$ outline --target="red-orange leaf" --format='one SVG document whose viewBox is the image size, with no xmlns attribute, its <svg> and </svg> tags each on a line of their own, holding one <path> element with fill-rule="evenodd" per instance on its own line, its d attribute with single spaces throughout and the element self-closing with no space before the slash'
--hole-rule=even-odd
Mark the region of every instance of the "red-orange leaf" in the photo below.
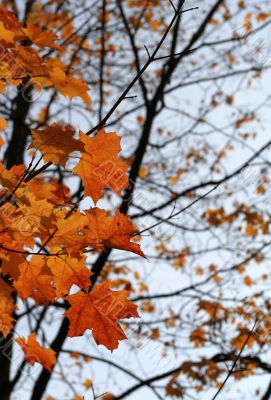
<svg viewBox="0 0 271 400">
<path fill-rule="evenodd" d="M 49 348 L 48 349 L 41 346 L 38 342 L 36 338 L 36 333 L 31 333 L 28 337 L 27 341 L 23 338 L 17 338 L 16 341 L 21 347 L 24 353 L 26 360 L 29 364 L 33 365 L 37 362 L 41 364 L 44 368 L 51 372 L 52 368 L 56 361 L 55 351 Z"/>
<path fill-rule="evenodd" d="M 139 317 L 137 310 L 137 306 L 128 300 L 126 291 L 111 291 L 107 282 L 96 286 L 90 294 L 84 293 L 82 291 L 68 297 L 68 302 L 72 305 L 65 315 L 70 320 L 69 337 L 82 336 L 87 329 L 91 329 L 95 340 L 97 344 L 101 344 L 111 350 L 117 349 L 120 340 L 126 339 L 126 336 L 120 325 L 119 320 L 124 318 Z"/>
<path fill-rule="evenodd" d="M 102 128 L 95 137 L 89 137 L 81 132 L 80 136 L 80 140 L 84 145 L 84 152 L 80 161 L 77 166 L 73 170 L 74 173 L 80 176 L 84 184 L 85 196 L 91 196 L 95 204 L 102 196 L 103 188 L 108 188 L 114 191 L 115 193 L 120 194 L 121 190 L 128 186 L 128 179 L 126 172 L 128 167 L 126 163 L 118 158 L 118 155 L 121 150 L 120 139 L 114 132 L 106 133 Z"/>
</svg>

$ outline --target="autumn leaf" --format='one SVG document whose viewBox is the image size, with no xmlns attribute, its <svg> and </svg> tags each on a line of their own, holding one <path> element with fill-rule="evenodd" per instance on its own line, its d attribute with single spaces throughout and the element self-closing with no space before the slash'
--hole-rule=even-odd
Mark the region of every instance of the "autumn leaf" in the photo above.
<svg viewBox="0 0 271 400">
<path fill-rule="evenodd" d="M 55 234 L 49 244 L 52 249 L 55 247 L 62 247 L 73 257 L 77 257 L 79 252 L 81 252 L 88 244 L 88 240 L 86 236 L 82 235 L 82 231 L 88 224 L 88 220 L 87 216 L 82 213 L 78 211 L 74 211 L 72 215 L 65 219 L 62 214 L 57 220 L 55 224 L 57 229 Z"/>
<path fill-rule="evenodd" d="M 205 333 L 204 328 L 200 327 L 198 327 L 191 333 L 190 337 L 190 341 L 192 341 L 193 342 L 195 347 L 197 347 L 204 346 L 206 342 Z"/>
<path fill-rule="evenodd" d="M 56 223 L 57 231 L 50 243 L 51 247 L 58 246 L 62 246 L 70 255 L 77 257 L 78 252 L 88 248 L 102 250 L 106 247 L 129 251 L 133 252 L 141 256 L 146 257 L 141 249 L 139 244 L 132 242 L 131 239 L 137 231 L 136 226 L 130 221 L 129 217 L 121 213 L 118 209 L 114 218 L 110 216 L 104 209 L 94 208 L 89 210 L 84 211 L 84 213 L 76 212 L 67 219 L 58 219 Z"/>
<path fill-rule="evenodd" d="M 258 22 L 264 22 L 269 18 L 271 14 L 270 13 L 260 12 L 257 16 L 257 18 L 256 18 Z"/>
<path fill-rule="evenodd" d="M 82 336 L 87 329 L 91 329 L 95 340 L 97 344 L 101 344 L 111 350 L 117 349 L 120 340 L 126 339 L 126 336 L 119 323 L 119 320 L 124 318 L 139 317 L 137 310 L 137 306 L 128 300 L 126 291 L 113 291 L 109 288 L 109 284 L 105 282 L 95 286 L 93 290 L 90 294 L 81 291 L 77 293 L 67 297 L 67 299 L 71 306 L 65 315 L 70 320 L 69 337 Z"/>
<path fill-rule="evenodd" d="M 57 45 L 56 46 L 55 42 L 57 39 L 57 35 L 52 31 L 48 29 L 44 30 L 39 26 L 28 21 L 27 23 L 27 27 L 23 29 L 23 31 L 28 38 L 34 43 L 38 46 L 42 48 L 49 47 L 53 49 L 58 49 L 61 47 Z"/>
<path fill-rule="evenodd" d="M 27 340 L 23 338 L 17 338 L 16 341 L 21 347 L 24 353 L 26 361 L 31 365 L 33 365 L 37 362 L 41 364 L 45 369 L 51 372 L 52 368 L 56 362 L 56 352 L 51 349 L 42 347 L 38 342 L 36 338 L 36 334 L 34 332 L 29 335 Z"/>
<path fill-rule="evenodd" d="M 28 297 L 32 297 L 37 304 L 47 304 L 54 301 L 55 296 L 55 292 L 52 286 L 53 276 L 48 273 L 50 272 L 46 269 L 45 258 L 37 255 L 34 255 L 29 262 L 22 263 L 19 267 L 20 275 L 18 279 L 14 284 L 14 286 L 22 300 L 26 300 Z"/>
<path fill-rule="evenodd" d="M 14 300 L 12 296 L 12 292 L 13 292 L 12 288 L 4 281 L 3 277 L 0 277 L 0 331 L 4 336 L 5 337 L 8 335 L 12 328 L 14 323 L 13 313 L 15 309 Z"/>
<path fill-rule="evenodd" d="M 90 285 L 90 277 L 92 274 L 90 270 L 85 266 L 86 257 L 82 257 L 80 260 L 63 255 L 56 257 L 50 257 L 48 261 L 48 267 L 50 268 L 53 275 L 56 289 L 56 295 L 58 298 L 64 296 L 69 293 L 70 289 L 72 285 L 76 285 L 81 288 L 87 291 Z"/>
<path fill-rule="evenodd" d="M 4 6 L 0 6 L 0 22 L 1 20 L 4 24 L 5 28 L 11 30 L 11 31 L 15 31 L 21 28 L 21 24 L 20 23 L 14 14 L 6 9 Z"/>
<path fill-rule="evenodd" d="M 77 140 L 73 138 L 75 132 L 73 128 L 69 127 L 63 127 L 57 124 L 54 124 L 49 127 L 47 127 L 43 130 L 32 130 L 32 142 L 29 148 L 34 148 L 38 149 L 42 152 L 44 160 L 47 162 L 51 162 L 57 165 L 60 165 L 64 167 L 68 159 L 70 153 L 74 151 L 83 151 L 83 145 Z"/>
<path fill-rule="evenodd" d="M 93 386 L 93 382 L 89 379 L 86 379 L 83 383 L 84 387 L 88 389 L 92 387 Z"/>
<path fill-rule="evenodd" d="M 7 126 L 7 121 L 3 118 L 0 117 L 0 131 L 3 131 Z"/>
<path fill-rule="evenodd" d="M 150 24 L 152 30 L 158 30 L 158 29 L 160 26 L 160 22 L 157 20 L 152 20 Z"/>
<path fill-rule="evenodd" d="M 236 337 L 231 340 L 232 345 L 239 351 L 243 348 L 245 343 L 246 343 L 246 346 L 250 348 L 253 346 L 254 342 L 259 342 L 260 344 L 260 341 L 254 331 L 251 335 L 249 329 L 245 328 L 239 328 L 239 333 Z"/>
<path fill-rule="evenodd" d="M 2 21 L 0 21 L 0 40 L 4 40 L 9 43 L 13 43 L 14 41 L 15 33 L 10 30 L 6 29 Z"/>
<path fill-rule="evenodd" d="M 17 280 L 19 276 L 20 272 L 19 271 L 19 265 L 25 262 L 26 255 L 14 252 L 7 252 L 7 254 L 2 254 L 1 257 L 2 260 L 1 271 L 4 276 L 9 275 L 13 280 Z"/>
<path fill-rule="evenodd" d="M 104 393 L 102 397 L 102 400 L 114 400 L 114 396 L 110 393 L 106 392 L 108 393 Z"/>
<path fill-rule="evenodd" d="M 13 50 L 13 57 L 15 56 L 19 65 L 18 69 L 16 69 L 16 73 L 15 77 L 26 77 L 28 74 L 32 76 L 41 75 L 45 73 L 43 65 L 42 66 L 43 61 L 39 54 L 37 50 L 31 47 L 27 47 L 22 45 L 17 45 Z"/>
<path fill-rule="evenodd" d="M 25 191 L 22 187 L 16 193 L 15 200 L 16 198 L 16 209 L 11 216 L 8 228 L 9 236 L 19 244 L 26 245 L 31 248 L 33 248 L 35 243 L 35 238 L 39 237 L 44 240 L 48 237 L 50 230 L 53 226 L 52 223 L 54 220 L 54 206 L 45 199 L 40 200 L 36 199 L 33 193 Z"/>
<path fill-rule="evenodd" d="M 25 166 L 23 165 L 19 165 L 15 166 L 10 169 L 9 170 L 5 168 L 1 161 L 0 162 L 0 181 L 1 185 L 11 191 L 15 188 L 17 183 L 18 183 L 18 179 L 20 179 L 21 175 L 25 170 Z"/>
<path fill-rule="evenodd" d="M 252 27 L 252 14 L 253 13 L 250 12 L 246 13 L 244 21 L 244 26 L 246 33 L 249 33 L 251 31 Z"/>
<path fill-rule="evenodd" d="M 140 245 L 130 241 L 133 234 L 137 232 L 136 226 L 130 221 L 129 217 L 121 213 L 117 210 L 115 217 L 110 217 L 106 211 L 98 208 L 95 208 L 85 212 L 89 220 L 89 224 L 81 230 L 89 240 L 89 245 L 95 247 L 99 247 L 99 245 L 106 247 L 129 251 L 133 252 L 143 257 L 145 257 L 144 253 L 140 250 Z"/>
<path fill-rule="evenodd" d="M 47 201 L 55 205 L 63 205 L 71 202 L 71 197 L 69 188 L 63 184 L 58 182 L 57 180 L 53 178 L 49 179 L 45 179 L 45 177 L 40 176 L 30 180 L 26 185 L 32 193 L 34 193 L 35 197 L 39 200 L 46 198 Z"/>
<path fill-rule="evenodd" d="M 247 224 L 245 232 L 247 236 L 249 236 L 256 237 L 258 233 L 258 227 L 251 224 Z"/>
<path fill-rule="evenodd" d="M 102 128 L 95 137 L 90 137 L 80 132 L 80 140 L 84 145 L 84 151 L 78 165 L 73 169 L 73 173 L 80 176 L 84 184 L 85 196 L 91 196 L 91 197 L 95 203 L 102 197 L 102 193 L 105 188 L 108 188 L 114 191 L 115 193 L 120 194 L 122 189 L 126 188 L 128 185 L 128 179 L 126 172 L 128 167 L 126 163 L 119 159 L 118 155 L 121 150 L 120 139 L 114 132 L 106 133 Z"/>
<path fill-rule="evenodd" d="M 249 277 L 248 275 L 244 277 L 243 281 L 246 286 L 252 286 L 256 284 L 256 282 L 252 280 L 250 276 Z"/>
<path fill-rule="evenodd" d="M 50 80 L 58 91 L 63 95 L 70 99 L 77 96 L 81 97 L 85 103 L 90 103 L 91 100 L 87 92 L 89 89 L 88 85 L 82 80 L 74 78 L 72 75 L 67 75 L 65 70 L 67 70 L 65 66 L 59 59 L 55 58 L 51 58 L 46 61 L 46 67 L 48 72 L 48 76 Z"/>
<path fill-rule="evenodd" d="M 180 386 L 180 385 L 176 383 L 176 379 L 172 378 L 168 383 L 165 388 L 166 390 L 167 396 L 174 398 L 178 398 L 183 399 L 184 397 L 184 392 Z"/>
<path fill-rule="evenodd" d="M 0 83 L 0 93 L 5 94 L 6 93 L 6 89 L 4 84 L 1 80 Z"/>
</svg>

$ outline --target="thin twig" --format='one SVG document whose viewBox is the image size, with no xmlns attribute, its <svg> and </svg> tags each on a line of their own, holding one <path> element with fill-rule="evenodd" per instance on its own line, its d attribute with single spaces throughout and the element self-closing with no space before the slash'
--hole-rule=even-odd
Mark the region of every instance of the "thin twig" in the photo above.
<svg viewBox="0 0 271 400">
<path fill-rule="evenodd" d="M 240 358 L 242 353 L 246 346 L 253 332 L 258 321 L 258 319 L 256 319 L 253 326 L 248 335 L 242 347 L 237 356 L 225 379 L 214 396 L 213 395 L 212 400 L 215 400 L 221 392 L 223 389 L 226 383 L 230 377 L 234 372 L 236 366 Z"/>
</svg>

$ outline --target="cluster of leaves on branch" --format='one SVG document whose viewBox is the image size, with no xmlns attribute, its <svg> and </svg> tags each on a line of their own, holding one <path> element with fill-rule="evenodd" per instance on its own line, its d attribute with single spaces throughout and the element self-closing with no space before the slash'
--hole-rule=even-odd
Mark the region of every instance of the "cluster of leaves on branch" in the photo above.
<svg viewBox="0 0 271 400">
<path fill-rule="evenodd" d="M 71 99 L 76 96 L 81 97 L 86 103 L 90 103 L 90 98 L 87 92 L 89 87 L 83 80 L 76 78 L 67 70 L 67 66 L 61 60 L 61 55 L 65 54 L 66 47 L 56 44 L 57 36 L 52 30 L 42 30 L 40 26 L 29 21 L 24 28 L 13 13 L 9 12 L 1 5 L 0 12 L 0 29 L 1 51 L 0 91 L 5 94 L 5 86 L 10 85 L 17 86 L 23 83 L 27 80 L 38 89 L 53 87 L 61 94 Z M 55 50 L 54 57 L 50 57 L 50 49 Z M 67 33 L 64 31 L 64 40 L 68 40 Z M 48 54 L 43 52 L 47 50 Z"/>
<path fill-rule="evenodd" d="M 0 286 L 0 331 L 6 337 L 13 329 L 15 305 L 14 300 L 17 296 L 24 301 L 31 297 L 37 305 L 47 305 L 62 298 L 71 305 L 65 315 L 70 320 L 69 336 L 81 336 L 88 329 L 92 330 L 95 341 L 111 350 L 116 349 L 120 340 L 126 339 L 126 335 L 119 324 L 120 319 L 134 317 L 138 317 L 137 307 L 127 299 L 127 291 L 111 291 L 110 282 L 97 283 L 93 291 L 91 285 L 91 273 L 86 264 L 87 254 L 91 252 L 100 252 L 107 248 L 114 248 L 133 252 L 144 257 L 139 245 L 132 241 L 137 229 L 127 216 L 116 210 L 115 216 L 110 216 L 107 211 L 99 208 L 93 208 L 83 211 L 78 209 L 78 203 L 73 203 L 68 187 L 52 179 L 47 180 L 40 174 L 36 173 L 34 159 L 37 151 L 41 152 L 45 163 L 53 164 L 65 168 L 67 161 L 76 154 L 78 161 L 72 172 L 81 178 L 84 185 L 84 196 L 90 196 L 95 204 L 103 195 L 104 189 L 110 189 L 119 195 L 128 185 L 127 164 L 119 158 L 120 148 L 120 138 L 116 133 L 99 130 L 96 136 L 91 137 L 81 131 L 78 136 L 72 127 L 54 124 L 41 130 L 33 130 L 30 148 L 33 153 L 32 160 L 27 168 L 23 165 L 17 165 L 8 170 L 1 163 L 0 170 L 1 191 L 0 195 L 1 207 L 0 221 L 1 227 L 0 255 L 2 260 Z M 41 90 L 53 86 L 57 92 L 71 99 L 76 96 L 81 97 L 84 102 L 89 103 L 88 86 L 84 81 L 74 76 L 60 59 L 64 47 L 57 44 L 57 36 L 52 30 L 43 30 L 36 24 L 28 21 L 25 28 L 19 22 L 15 15 L 0 6 L 0 42 L 3 52 L 1 56 L 0 89 L 3 94 L 7 85 L 19 86 L 28 82 Z M 38 344 L 35 334 L 31 333 L 27 340 L 21 338 L 17 339 L 25 354 L 26 360 L 31 364 L 37 361 L 50 371 L 56 361 L 54 353 L 51 349 L 44 349 Z M 53 49 L 57 55 L 52 57 L 40 53 L 45 49 Z M 78 291 L 70 295 L 73 284 L 77 286 Z"/>
</svg>

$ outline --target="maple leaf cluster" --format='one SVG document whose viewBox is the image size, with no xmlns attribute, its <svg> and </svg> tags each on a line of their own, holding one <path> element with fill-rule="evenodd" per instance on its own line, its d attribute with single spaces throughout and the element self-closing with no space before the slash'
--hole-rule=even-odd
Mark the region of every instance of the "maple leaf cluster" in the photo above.
<svg viewBox="0 0 271 400">
<path fill-rule="evenodd" d="M 0 93 L 5 93 L 7 84 L 16 87 L 27 81 L 38 89 L 53 87 L 61 94 L 70 99 L 77 96 L 81 97 L 84 102 L 89 103 L 92 101 L 88 94 L 89 87 L 84 81 L 75 77 L 68 69 L 60 57 L 63 52 L 63 48 L 56 43 L 58 36 L 52 31 L 48 29 L 44 30 L 38 25 L 28 21 L 24 28 L 14 14 L 0 6 L 0 38 L 1 58 L 0 81 Z M 45 57 L 41 54 L 44 49 L 55 50 L 55 56 L 49 56 Z"/>
<path fill-rule="evenodd" d="M 74 204 L 68 187 L 52 178 L 48 179 L 36 172 L 33 166 L 34 156 L 29 166 L 17 165 L 9 169 L 0 163 L 0 227 L 1 231 L 0 256 L 2 260 L 0 286 L 0 331 L 6 337 L 12 330 L 14 325 L 15 299 L 17 295 L 23 302 L 30 298 L 38 305 L 49 305 L 60 299 L 67 301 L 70 306 L 65 315 L 69 320 L 69 337 L 80 336 L 88 329 L 92 330 L 94 340 L 112 350 L 117 348 L 119 341 L 127 338 L 119 323 L 120 319 L 138 317 L 136 305 L 129 301 L 127 291 L 111 291 L 110 282 L 101 282 L 92 289 L 91 280 L 92 273 L 86 265 L 87 253 L 103 252 L 107 248 L 130 251 L 144 257 L 139 245 L 131 240 L 138 230 L 128 217 L 117 210 L 113 217 L 107 211 L 96 207 L 85 210 L 79 210 L 79 204 Z M 76 153 L 79 161 L 71 172 L 80 177 L 84 186 L 84 196 L 90 196 L 95 205 L 103 195 L 104 189 L 109 189 L 120 195 L 122 190 L 128 187 L 127 164 L 118 157 L 121 149 L 119 136 L 114 132 L 107 133 L 102 128 L 96 135 L 91 137 L 81 131 L 78 136 L 72 126 L 63 126 L 55 123 L 40 130 L 32 129 L 32 142 L 29 147 L 34 154 L 41 151 L 44 162 L 65 168 L 68 160 Z M 65 64 L 56 57 L 43 57 L 40 53 L 45 47 L 61 53 L 61 47 L 56 42 L 58 38 L 53 31 L 41 29 L 38 25 L 28 22 L 24 28 L 14 15 L 1 6 L 0 11 L 0 43 L 4 49 L 4 54 L 1 60 L 0 79 L 0 92 L 5 93 L 7 85 L 17 86 L 28 80 L 35 86 L 54 87 L 56 91 L 69 98 L 78 96 L 88 103 L 90 99 L 87 93 L 88 85 L 68 72 Z M 52 349 L 45 349 L 38 342 L 34 332 L 26 339 L 18 337 L 17 341 L 25 355 L 26 361 L 32 364 L 38 360 L 49 372 L 56 361 L 56 355 Z M 71 289 L 75 284 L 79 291 L 71 293 Z M 10 68 L 15 61 L 18 68 Z"/>
</svg>

